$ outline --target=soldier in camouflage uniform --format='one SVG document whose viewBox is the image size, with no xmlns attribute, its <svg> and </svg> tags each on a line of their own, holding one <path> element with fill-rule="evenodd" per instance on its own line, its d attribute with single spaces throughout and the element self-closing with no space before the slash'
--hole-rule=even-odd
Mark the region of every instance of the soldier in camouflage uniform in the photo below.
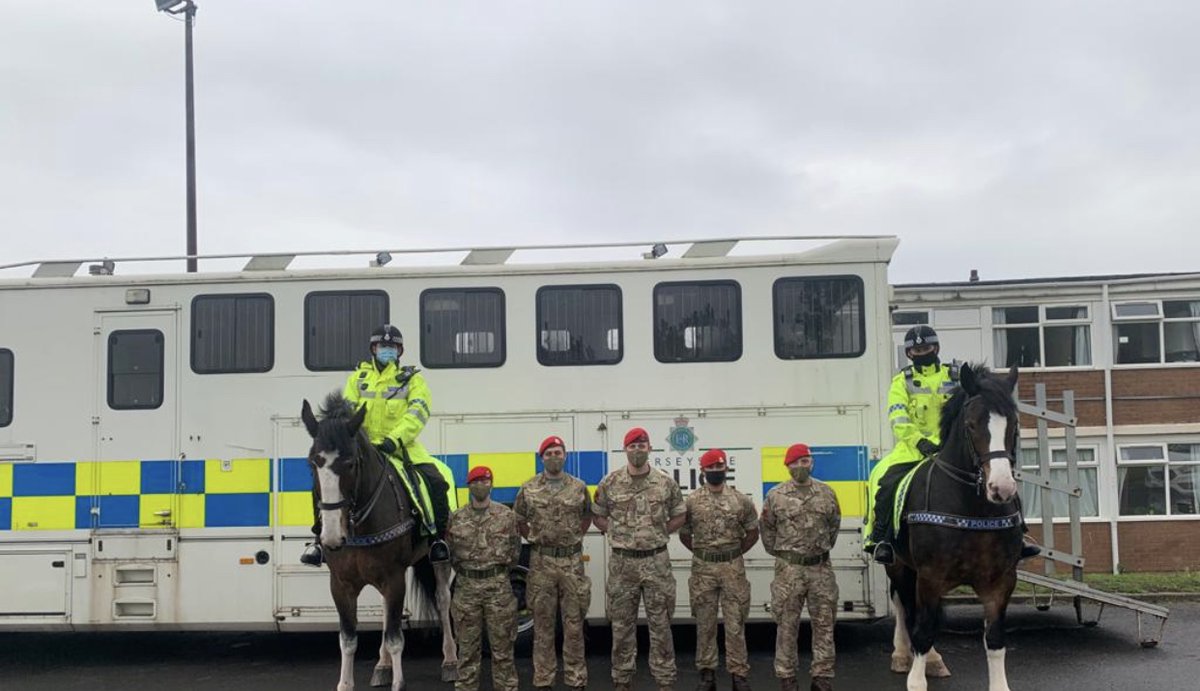
<svg viewBox="0 0 1200 691">
<path fill-rule="evenodd" d="M 534 686 L 537 691 L 547 691 L 553 686 L 557 670 L 555 647 L 556 621 L 560 607 L 563 629 L 564 683 L 572 689 L 578 691 L 587 687 L 587 673 L 583 634 L 584 621 L 591 597 L 590 581 L 584 573 L 582 554 L 582 538 L 591 523 L 591 502 L 586 485 L 580 480 L 564 472 L 566 456 L 565 444 L 560 437 L 550 436 L 541 443 L 539 451 L 545 471 L 528 481 L 519 489 L 514 505 L 520 531 L 531 543 L 530 570 L 527 581 L 529 599 L 533 612 L 534 634 Z"/>
<path fill-rule="evenodd" d="M 776 557 L 775 575 L 772 584 L 772 613 L 777 622 L 775 670 L 783 691 L 797 691 L 797 637 L 801 611 L 807 600 L 811 623 L 813 659 L 810 668 L 812 691 L 831 691 L 834 672 L 834 626 L 838 595 L 834 572 L 828 555 L 836 542 L 841 518 L 840 508 L 835 494 L 829 486 L 811 477 L 813 458 L 806 444 L 795 444 L 787 450 L 784 461 L 793 479 L 775 487 L 768 493 L 762 513 L 761 528 L 763 543 L 768 553 Z"/>
<path fill-rule="evenodd" d="M 491 648 L 493 687 L 496 691 L 517 691 L 518 680 L 513 657 L 517 625 L 516 616 L 517 604 L 508 576 L 509 567 L 517 562 L 521 549 L 515 513 L 506 506 L 491 501 L 492 473 L 487 467 L 477 466 L 468 473 L 469 504 L 454 513 L 448 522 L 447 535 L 452 567 L 457 574 L 452 604 L 453 621 L 458 635 L 460 663 L 456 691 L 478 691 L 482 636 L 485 626 Z"/>
<path fill-rule="evenodd" d="M 725 626 L 726 664 L 731 674 L 733 691 L 750 691 L 747 679 L 750 670 L 743 624 L 749 612 L 751 595 L 742 555 L 757 542 L 759 532 L 757 511 L 751 498 L 726 485 L 727 456 L 721 449 L 710 449 L 701 456 L 700 463 L 704 479 L 703 486 L 689 495 L 685 502 L 687 513 L 680 535 L 682 543 L 693 552 L 692 569 L 689 584 L 691 609 L 697 625 L 696 634 L 697 641 L 696 664 L 701 676 L 696 691 L 716 691 L 715 672 L 718 662 L 717 628 L 717 609 L 719 604 Z"/>
<path fill-rule="evenodd" d="M 636 629 L 639 601 L 644 603 L 650 636 L 649 668 L 660 689 L 672 689 L 677 675 L 671 626 L 676 600 L 676 585 L 667 551 L 669 535 L 681 527 L 687 515 L 679 485 L 664 473 L 649 466 L 649 436 L 643 428 L 634 428 L 625 435 L 624 444 L 628 465 L 605 476 L 597 488 L 593 509 L 595 525 L 607 535 L 612 551 L 606 585 L 606 607 L 612 628 L 612 678 L 615 691 L 629 691 L 636 668 Z"/>
</svg>

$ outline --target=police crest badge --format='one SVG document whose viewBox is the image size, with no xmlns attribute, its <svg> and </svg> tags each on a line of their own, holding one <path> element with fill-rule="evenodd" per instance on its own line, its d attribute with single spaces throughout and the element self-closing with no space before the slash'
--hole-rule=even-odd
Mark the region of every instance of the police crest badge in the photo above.
<svg viewBox="0 0 1200 691">
<path fill-rule="evenodd" d="M 679 453 L 685 453 L 693 448 L 697 439 L 693 428 L 688 426 L 689 419 L 685 417 L 679 417 L 674 420 L 675 426 L 670 430 L 666 439 L 670 447 L 675 451 Z"/>
</svg>

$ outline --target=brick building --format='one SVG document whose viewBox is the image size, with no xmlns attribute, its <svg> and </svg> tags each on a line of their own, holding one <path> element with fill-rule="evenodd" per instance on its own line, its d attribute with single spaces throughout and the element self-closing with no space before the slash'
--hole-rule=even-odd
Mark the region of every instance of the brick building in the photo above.
<svg viewBox="0 0 1200 691">
<path fill-rule="evenodd" d="M 904 360 L 901 337 L 912 324 L 928 323 L 939 332 L 943 358 L 987 363 L 997 368 L 1020 366 L 1019 398 L 1032 404 L 1035 383 L 1045 383 L 1050 407 L 1061 411 L 1063 390 L 1075 392 L 1084 555 L 1087 571 L 1156 571 L 1200 568 L 1200 554 L 1194 546 L 1200 538 L 1200 274 L 1147 274 L 902 285 L 894 287 L 892 316 L 898 363 Z M 1052 426 L 1050 436 L 1055 479 L 1066 480 L 1063 429 Z M 1033 420 L 1022 419 L 1022 465 L 1037 465 L 1036 436 Z M 1056 546 L 1068 546 L 1066 494 L 1054 498 Z M 1022 490 L 1033 534 L 1040 533 L 1040 493 L 1027 484 Z"/>
</svg>

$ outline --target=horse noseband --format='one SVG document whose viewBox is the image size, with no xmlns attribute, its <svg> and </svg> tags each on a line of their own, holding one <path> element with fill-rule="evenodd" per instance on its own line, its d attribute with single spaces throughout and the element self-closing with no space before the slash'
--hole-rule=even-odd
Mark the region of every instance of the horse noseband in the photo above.
<svg viewBox="0 0 1200 691">
<path fill-rule="evenodd" d="M 344 499 L 340 501 L 331 503 L 322 502 L 318 502 L 317 505 L 320 510 L 329 510 L 327 511 L 338 510 L 350 506 L 351 503 L 349 499 Z"/>
</svg>

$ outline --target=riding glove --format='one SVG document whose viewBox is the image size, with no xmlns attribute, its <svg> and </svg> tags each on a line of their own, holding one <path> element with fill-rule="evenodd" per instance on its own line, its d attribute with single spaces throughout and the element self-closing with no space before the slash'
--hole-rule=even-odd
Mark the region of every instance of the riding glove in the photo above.
<svg viewBox="0 0 1200 691">
<path fill-rule="evenodd" d="M 382 442 L 376 445 L 376 448 L 385 455 L 390 455 L 397 450 L 397 444 L 390 438 L 385 438 Z"/>
<path fill-rule="evenodd" d="M 940 446 L 934 443 L 930 440 L 926 438 L 922 438 L 917 443 L 917 448 L 924 457 L 932 456 L 940 450 Z"/>
</svg>

